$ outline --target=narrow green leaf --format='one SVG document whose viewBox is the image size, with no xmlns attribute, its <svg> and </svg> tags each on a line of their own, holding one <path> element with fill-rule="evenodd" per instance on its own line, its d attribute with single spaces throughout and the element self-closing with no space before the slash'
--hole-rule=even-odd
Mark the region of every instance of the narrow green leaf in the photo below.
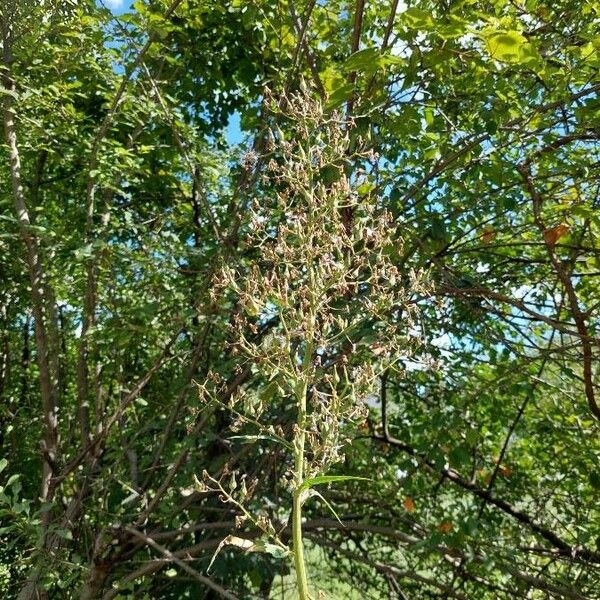
<svg viewBox="0 0 600 600">
<path fill-rule="evenodd" d="M 321 494 L 318 491 L 314 490 L 311 493 L 315 494 L 317 496 L 322 500 L 338 522 L 343 526 L 345 526 L 344 525 L 336 511 L 334 509 L 330 502 Z"/>
<path fill-rule="evenodd" d="M 299 489 L 301 491 L 309 489 L 315 486 L 329 483 L 347 481 L 357 480 L 364 481 L 372 481 L 371 479 L 362 477 L 354 476 L 348 476 L 342 475 L 338 476 L 334 475 L 328 476 L 325 475 L 307 479 L 302 483 Z"/>
</svg>

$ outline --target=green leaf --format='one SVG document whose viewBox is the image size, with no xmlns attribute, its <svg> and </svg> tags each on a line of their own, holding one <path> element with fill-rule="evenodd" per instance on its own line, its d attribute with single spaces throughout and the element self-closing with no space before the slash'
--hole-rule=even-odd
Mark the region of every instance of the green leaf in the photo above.
<svg viewBox="0 0 600 600">
<path fill-rule="evenodd" d="M 268 542 L 264 542 L 258 541 L 256 545 L 257 550 L 261 550 L 277 559 L 282 559 L 286 558 L 289 554 L 289 550 L 275 544 Z"/>
<path fill-rule="evenodd" d="M 19 99 L 17 93 L 4 87 L 0 85 L 0 95 L 5 95 L 10 96 L 15 99 Z"/>
<path fill-rule="evenodd" d="M 433 20 L 430 14 L 423 10 L 416 8 L 410 8 L 402 14 L 402 20 L 409 28 L 420 29 L 427 29 L 433 25 Z"/>
<path fill-rule="evenodd" d="M 341 475 L 339 476 L 333 475 L 329 476 L 319 476 L 311 478 L 304 480 L 300 487 L 299 486 L 298 491 L 303 491 L 311 488 L 315 486 L 329 483 L 347 481 L 372 481 L 372 479 L 367 478 L 363 477 L 353 476 L 347 476 Z"/>
<path fill-rule="evenodd" d="M 381 57 L 381 64 L 388 65 L 399 65 L 403 66 L 407 64 L 407 60 L 405 58 L 391 54 L 386 54 Z"/>
<path fill-rule="evenodd" d="M 313 489 L 312 493 L 319 497 L 324 503 L 326 506 L 331 512 L 335 518 L 342 526 L 344 525 L 339 516 L 329 501 L 321 494 L 317 491 Z"/>
<path fill-rule="evenodd" d="M 329 109 L 335 108 L 341 105 L 349 99 L 355 90 L 355 84 L 345 84 L 333 91 L 329 98 L 327 105 Z"/>
<path fill-rule="evenodd" d="M 90 258 L 93 254 L 93 244 L 88 244 L 77 249 L 74 254 L 76 260 L 82 260 Z"/>
<path fill-rule="evenodd" d="M 424 117 L 426 122 L 428 126 L 432 126 L 434 123 L 434 112 L 432 108 L 429 107 L 424 109 Z"/>
<path fill-rule="evenodd" d="M 342 174 L 342 170 L 338 166 L 334 165 L 326 165 L 321 168 L 319 175 L 322 182 L 326 185 L 330 185 L 336 182 L 341 178 Z"/>
<path fill-rule="evenodd" d="M 0 473 L 5 469 L 8 464 L 8 460 L 4 458 L 3 458 L 1 459 L 0 460 Z"/>
<path fill-rule="evenodd" d="M 20 477 L 20 474 L 12 474 L 6 484 L 6 488 L 7 487 L 11 486 L 14 482 L 18 481 Z"/>
<path fill-rule="evenodd" d="M 502 62 L 517 63 L 522 61 L 524 48 L 528 40 L 517 31 L 494 31 L 483 34 L 487 50 L 491 57 L 495 60 Z"/>
<path fill-rule="evenodd" d="M 475 428 L 469 428 L 467 431 L 465 436 L 467 444 L 472 446 L 476 444 L 479 438 L 479 433 L 477 429 Z"/>
<path fill-rule="evenodd" d="M 278 382 L 276 381 L 272 381 L 261 391 L 260 396 L 261 400 L 266 403 L 270 402 L 277 392 L 278 394 L 280 390 Z"/>
<path fill-rule="evenodd" d="M 467 31 L 467 24 L 461 19 L 455 16 L 450 16 L 450 22 L 441 25 L 436 23 L 435 33 L 443 39 L 450 39 L 462 36 Z"/>
<path fill-rule="evenodd" d="M 442 241 L 446 242 L 448 238 L 448 234 L 446 226 L 444 221 L 438 216 L 435 216 L 432 218 L 430 231 L 432 239 L 438 241 Z"/>
<path fill-rule="evenodd" d="M 453 465 L 459 467 L 468 463 L 470 459 L 470 453 L 469 448 L 464 445 L 460 445 L 452 449 L 450 453 L 450 460 Z"/>
<path fill-rule="evenodd" d="M 349 72 L 356 71 L 361 71 L 369 73 L 375 72 L 383 63 L 380 51 L 375 48 L 367 48 L 356 52 L 349 57 L 345 62 L 343 67 L 345 71 Z"/>
</svg>

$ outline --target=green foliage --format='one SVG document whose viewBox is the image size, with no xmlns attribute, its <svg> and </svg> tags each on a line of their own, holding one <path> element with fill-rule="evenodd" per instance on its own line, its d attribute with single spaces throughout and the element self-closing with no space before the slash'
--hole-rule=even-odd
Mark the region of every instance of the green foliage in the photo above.
<svg viewBox="0 0 600 600">
<path fill-rule="evenodd" d="M 312 595 L 336 598 L 600 598 L 600 448 L 594 404 L 598 402 L 600 220 L 598 216 L 600 14 L 594 2 L 492 1 L 397 3 L 390 1 L 364 3 L 139 0 L 118 16 L 94 1 L 8 0 L 0 5 L 2 133 L 6 135 L 13 115 L 16 144 L 3 135 L 0 165 L 0 596 L 14 598 L 102 598 L 294 597 L 295 577 L 290 545 L 298 434 L 297 390 L 278 361 L 283 355 L 303 361 L 308 339 L 300 327 L 307 273 L 325 270 L 322 242 L 307 243 L 304 230 L 292 230 L 303 202 L 280 172 L 285 150 L 307 135 L 331 157 L 310 172 L 310 189 L 321 189 L 320 202 L 309 211 L 330 234 L 339 224 L 356 229 L 343 268 L 357 275 L 343 290 L 338 281 L 321 289 L 329 309 L 318 314 L 315 327 L 336 315 L 331 342 L 308 351 L 310 394 L 333 390 L 346 404 L 344 419 L 324 400 L 321 415 L 335 414 L 336 458 L 321 461 L 327 421 L 307 424 L 306 463 L 315 468 L 295 485 L 306 493 L 302 525 Z M 299 91 L 325 107 L 322 121 L 300 131 L 284 100 Z M 287 284 L 264 295 L 246 293 L 257 274 L 271 283 L 287 271 Z M 322 133 L 335 124 L 345 143 L 345 156 L 336 155 Z M 294 265 L 268 251 L 283 230 Z M 368 277 L 381 259 L 397 269 L 373 287 Z M 333 216 L 325 210 L 345 181 L 356 195 L 351 203 L 338 197 Z M 387 311 L 381 298 L 410 290 L 399 311 Z M 227 143 L 228 120 L 241 122 L 240 147 Z M 372 253 L 375 224 L 390 237 L 380 254 Z M 28 224 L 17 204 L 16 148 Z M 366 385 L 354 386 L 363 369 L 378 375 Z M 58 453 L 48 452 L 55 415 Z M 427 289 L 411 287 L 421 272 L 427 273 Z M 352 256 L 366 256 L 374 261 L 359 269 Z M 232 273 L 237 287 L 218 280 L 223 272 Z M 393 220 L 372 223 L 373 215 L 393 215 Z M 133 537 L 132 528 L 156 543 Z M 42 387 L 48 370 L 50 393 Z"/>
</svg>

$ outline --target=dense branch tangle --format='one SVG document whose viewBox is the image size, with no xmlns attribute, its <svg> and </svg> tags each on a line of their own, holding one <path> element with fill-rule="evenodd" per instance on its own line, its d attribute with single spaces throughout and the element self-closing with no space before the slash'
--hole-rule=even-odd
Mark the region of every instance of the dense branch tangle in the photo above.
<svg viewBox="0 0 600 600">
<path fill-rule="evenodd" d="M 150 596 L 156 599 L 279 596 L 300 584 L 301 594 L 385 598 L 596 598 L 599 584 L 596 499 L 600 483 L 597 440 L 598 238 L 597 14 L 568 2 L 487 3 L 381 2 L 143 1 L 118 18 L 94 2 L 7 0 L 0 8 L 4 20 L 0 96 L 5 136 L 0 172 L 0 421 L 1 471 L 0 596 L 93 598 Z M 235 112 L 254 152 L 225 143 L 222 129 Z M 380 372 L 389 374 L 385 411 L 376 397 Z M 422 289 L 421 269 L 428 269 L 428 289 Z"/>
</svg>

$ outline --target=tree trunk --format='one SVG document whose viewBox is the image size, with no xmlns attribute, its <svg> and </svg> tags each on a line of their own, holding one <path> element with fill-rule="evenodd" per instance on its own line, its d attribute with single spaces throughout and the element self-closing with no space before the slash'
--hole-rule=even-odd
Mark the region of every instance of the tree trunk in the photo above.
<svg viewBox="0 0 600 600">
<path fill-rule="evenodd" d="M 3 115 L 5 134 L 8 148 L 13 200 L 21 238 L 25 246 L 31 290 L 32 307 L 35 329 L 36 355 L 39 371 L 39 380 L 43 414 L 42 455 L 43 464 L 40 497 L 42 503 L 51 501 L 54 493 L 53 479 L 58 453 L 58 368 L 58 357 L 50 355 L 55 348 L 48 335 L 48 312 L 51 302 L 47 296 L 49 288 L 40 257 L 39 242 L 33 230 L 24 192 L 15 123 L 15 106 L 16 89 L 11 74 L 12 57 L 9 24 L 5 16 L 0 24 L 2 28 L 4 73 L 3 84 L 8 93 L 4 98 Z M 18 596 L 19 600 L 31 600 L 44 597 L 44 592 L 37 589 L 41 573 L 40 568 L 34 568 L 25 585 Z M 44 531 L 44 539 L 51 519 L 51 511 L 46 510 L 42 514 L 42 527 Z"/>
</svg>

